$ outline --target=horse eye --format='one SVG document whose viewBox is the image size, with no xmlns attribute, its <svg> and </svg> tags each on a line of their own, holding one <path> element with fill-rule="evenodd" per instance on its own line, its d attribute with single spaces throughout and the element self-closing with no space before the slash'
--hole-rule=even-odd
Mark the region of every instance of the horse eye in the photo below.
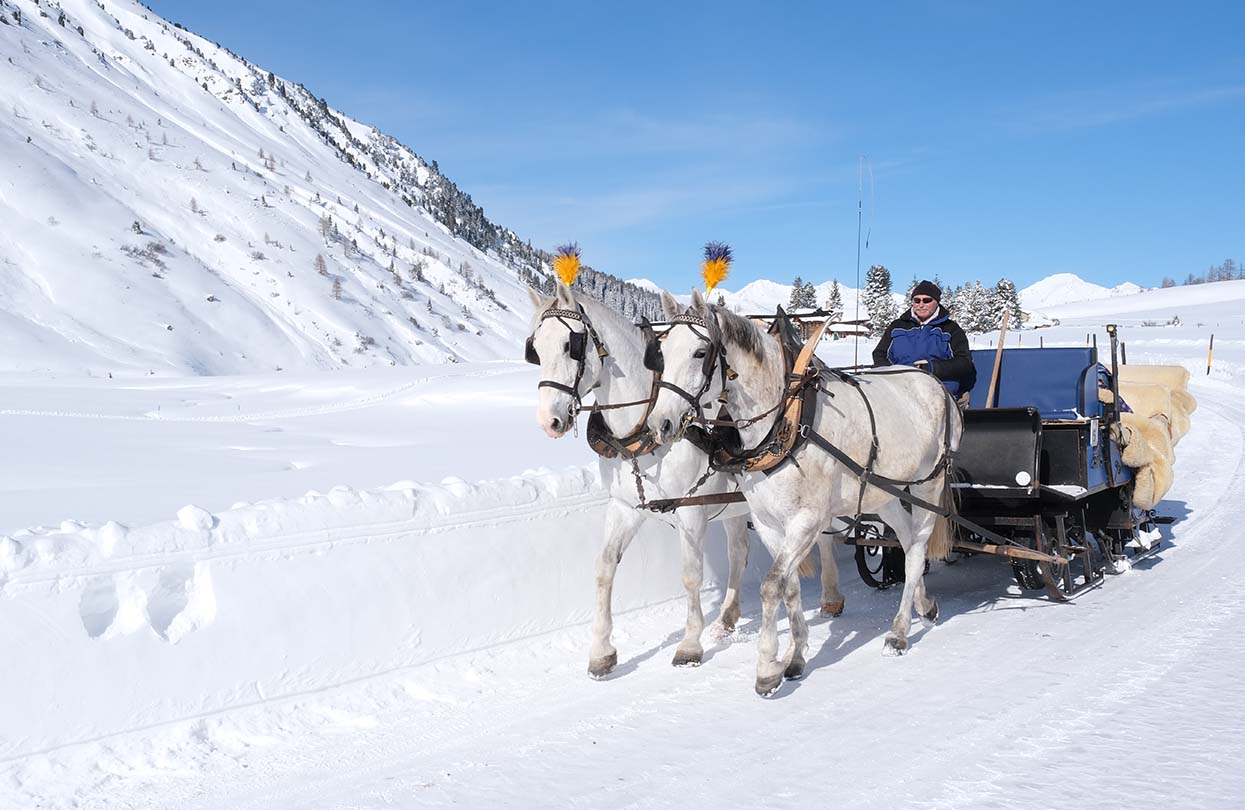
<svg viewBox="0 0 1245 810">
<path fill-rule="evenodd" d="M 706 349 L 699 349 L 693 355 L 695 359 L 703 359 L 706 355 Z"/>
</svg>

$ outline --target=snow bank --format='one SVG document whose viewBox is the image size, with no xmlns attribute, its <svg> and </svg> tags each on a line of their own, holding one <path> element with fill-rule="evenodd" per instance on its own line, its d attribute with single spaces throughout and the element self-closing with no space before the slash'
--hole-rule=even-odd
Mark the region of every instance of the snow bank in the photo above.
<svg viewBox="0 0 1245 810">
<path fill-rule="evenodd" d="M 8 652 L 0 676 L 7 711 L 0 727 L 0 760 L 306 693 L 588 621 L 605 500 L 594 466 L 559 472 L 540 470 L 474 485 L 451 477 L 434 486 L 403 482 L 381 490 L 359 491 L 343 487 L 298 498 L 243 505 L 215 515 L 189 504 L 171 521 L 132 529 L 113 522 L 91 527 L 75 523 L 0 537 L 0 648 Z M 681 596 L 677 543 L 669 529 L 651 521 L 629 551 L 614 594 L 617 611 Z"/>
</svg>

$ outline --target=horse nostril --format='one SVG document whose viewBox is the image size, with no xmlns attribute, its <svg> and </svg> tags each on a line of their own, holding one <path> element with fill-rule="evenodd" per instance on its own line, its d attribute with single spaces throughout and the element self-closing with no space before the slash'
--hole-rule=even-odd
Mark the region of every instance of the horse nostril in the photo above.
<svg viewBox="0 0 1245 810">
<path fill-rule="evenodd" d="M 661 436 L 665 438 L 669 437 L 673 431 L 673 423 L 668 419 L 664 419 L 661 425 Z"/>
<path fill-rule="evenodd" d="M 555 416 L 551 421 L 550 426 L 555 431 L 561 431 L 561 420 Z"/>
</svg>

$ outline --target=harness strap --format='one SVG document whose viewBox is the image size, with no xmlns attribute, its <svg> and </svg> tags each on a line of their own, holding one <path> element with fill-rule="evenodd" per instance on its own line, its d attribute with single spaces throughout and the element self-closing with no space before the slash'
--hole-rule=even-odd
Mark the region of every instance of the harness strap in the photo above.
<svg viewBox="0 0 1245 810">
<path fill-rule="evenodd" d="M 644 506 L 652 511 L 660 513 L 670 513 L 681 507 L 721 504 L 728 504 L 747 501 L 745 497 L 741 491 L 729 492 L 677 498 L 650 500 Z"/>
<path fill-rule="evenodd" d="M 1013 547 L 1016 543 L 973 522 L 956 514 L 952 510 L 931 503 L 911 494 L 899 486 L 900 482 L 878 475 L 864 468 L 844 452 L 814 431 L 809 431 L 808 438 L 846 467 L 865 484 L 874 486 L 910 505 L 915 506 L 949 520 L 993 542 L 1004 546 Z"/>
</svg>

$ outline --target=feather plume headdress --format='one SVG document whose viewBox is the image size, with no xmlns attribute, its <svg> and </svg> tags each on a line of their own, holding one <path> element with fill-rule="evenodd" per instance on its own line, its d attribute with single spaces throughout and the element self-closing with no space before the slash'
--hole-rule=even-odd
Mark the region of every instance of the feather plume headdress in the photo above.
<svg viewBox="0 0 1245 810">
<path fill-rule="evenodd" d="M 554 271 L 565 285 L 570 286 L 574 283 L 580 269 L 580 261 L 581 251 L 577 243 L 568 243 L 557 248 L 552 262 Z"/>
<path fill-rule="evenodd" d="M 706 285 L 706 296 L 710 293 L 717 285 L 727 277 L 733 257 L 730 246 L 721 242 L 711 241 L 704 246 L 704 260 L 702 264 L 702 272 Z"/>
</svg>

